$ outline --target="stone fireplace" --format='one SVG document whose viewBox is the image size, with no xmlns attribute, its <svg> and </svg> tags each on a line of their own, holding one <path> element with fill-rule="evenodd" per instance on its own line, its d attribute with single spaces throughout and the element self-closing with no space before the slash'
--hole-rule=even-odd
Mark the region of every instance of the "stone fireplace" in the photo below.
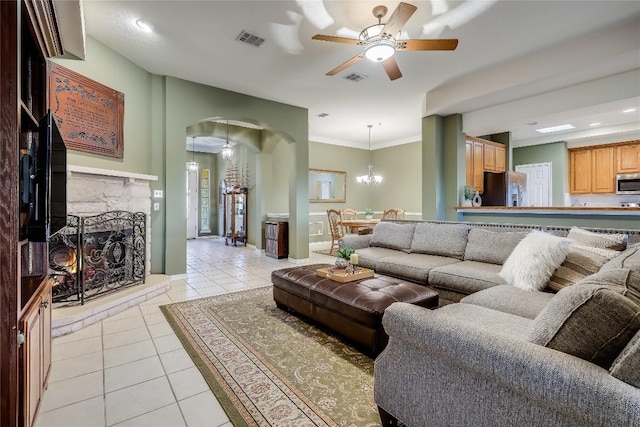
<svg viewBox="0 0 640 427">
<path fill-rule="evenodd" d="M 88 245 L 90 250 L 107 251 L 110 258 L 108 262 L 116 267 L 111 273 L 116 282 L 120 281 L 127 271 L 135 271 L 133 279 L 135 286 L 126 285 L 115 293 L 99 284 L 95 288 L 108 291 L 102 297 L 89 299 L 86 304 L 81 305 L 81 298 L 68 298 L 54 305 L 52 325 L 52 333 L 54 337 L 73 332 L 148 300 L 168 290 L 170 278 L 164 275 L 151 274 L 151 195 L 150 182 L 157 180 L 156 176 L 73 165 L 69 165 L 67 180 L 67 213 L 72 222 L 76 220 L 76 228 L 92 229 L 88 244 L 84 238 L 84 245 Z M 74 258 L 78 249 L 79 234 L 71 226 L 71 233 L 74 237 L 66 236 L 70 248 L 67 253 L 61 252 L 58 260 L 68 264 L 78 263 Z M 101 270 L 106 261 L 99 260 L 90 266 L 86 279 L 102 274 Z M 86 218 L 94 218 L 104 214 L 110 219 L 117 218 L 116 222 L 107 226 L 96 224 Z M 131 245 L 141 257 L 136 261 L 124 253 L 126 245 Z M 128 225 L 122 225 L 120 217 L 133 214 L 134 221 Z M 108 248 L 95 246 L 97 241 L 107 242 Z M 50 249 L 54 246 L 55 242 L 51 242 Z"/>
</svg>

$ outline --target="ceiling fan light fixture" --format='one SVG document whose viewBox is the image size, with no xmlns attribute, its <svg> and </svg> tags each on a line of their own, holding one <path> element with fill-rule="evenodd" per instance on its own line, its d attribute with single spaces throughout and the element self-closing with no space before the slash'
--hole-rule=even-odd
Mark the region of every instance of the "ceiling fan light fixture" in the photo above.
<svg viewBox="0 0 640 427">
<path fill-rule="evenodd" d="M 365 57 L 374 62 L 382 62 L 394 55 L 395 51 L 395 41 L 391 39 L 379 39 L 368 43 L 365 47 Z"/>
</svg>

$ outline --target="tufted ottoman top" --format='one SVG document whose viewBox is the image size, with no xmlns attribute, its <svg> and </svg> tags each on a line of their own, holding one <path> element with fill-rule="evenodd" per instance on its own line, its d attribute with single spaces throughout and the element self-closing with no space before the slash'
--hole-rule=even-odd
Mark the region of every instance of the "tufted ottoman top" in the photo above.
<svg viewBox="0 0 640 427">
<path fill-rule="evenodd" d="M 274 287 L 278 287 L 315 304 L 342 314 L 368 326 L 374 327 L 379 324 L 385 309 L 394 302 L 407 302 L 429 308 L 438 307 L 438 295 L 436 291 L 428 287 L 381 275 L 377 275 L 373 278 L 360 279 L 352 282 L 342 283 L 315 275 L 316 269 L 331 266 L 328 264 L 315 264 L 272 271 L 272 280 Z"/>
</svg>

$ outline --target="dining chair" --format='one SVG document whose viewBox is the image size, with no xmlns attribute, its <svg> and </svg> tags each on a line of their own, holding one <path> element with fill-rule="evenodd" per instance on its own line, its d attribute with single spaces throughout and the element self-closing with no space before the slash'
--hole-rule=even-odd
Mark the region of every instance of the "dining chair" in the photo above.
<svg viewBox="0 0 640 427">
<path fill-rule="evenodd" d="M 398 208 L 392 208 L 394 209 L 389 209 L 384 211 L 383 214 L 382 219 L 404 219 L 404 215 L 405 213 L 404 209 Z"/>
<path fill-rule="evenodd" d="M 357 213 L 356 209 L 350 208 L 346 208 L 341 211 L 341 218 L 344 220 L 353 220 L 357 219 Z M 350 227 L 344 226 L 343 225 L 343 230 L 344 234 L 348 234 L 351 230 Z"/>
<path fill-rule="evenodd" d="M 341 224 L 341 215 L 340 211 L 333 209 L 328 209 L 327 212 L 329 227 L 331 234 L 331 245 L 329 255 L 332 255 L 334 248 L 339 250 L 338 241 L 339 239 L 344 236 L 344 231 Z"/>
</svg>

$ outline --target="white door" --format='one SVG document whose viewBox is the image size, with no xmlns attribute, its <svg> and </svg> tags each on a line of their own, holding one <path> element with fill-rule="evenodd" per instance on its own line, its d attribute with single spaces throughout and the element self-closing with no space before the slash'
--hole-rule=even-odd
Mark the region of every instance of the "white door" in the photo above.
<svg viewBox="0 0 640 427">
<path fill-rule="evenodd" d="M 529 164 L 516 166 L 516 171 L 525 173 L 527 174 L 526 197 L 527 202 L 524 203 L 524 206 L 535 206 L 537 207 L 552 206 L 551 177 L 551 170 L 552 162 L 547 163 Z"/>
<path fill-rule="evenodd" d="M 187 239 L 195 239 L 198 235 L 198 171 L 192 171 L 187 168 Z"/>
</svg>

